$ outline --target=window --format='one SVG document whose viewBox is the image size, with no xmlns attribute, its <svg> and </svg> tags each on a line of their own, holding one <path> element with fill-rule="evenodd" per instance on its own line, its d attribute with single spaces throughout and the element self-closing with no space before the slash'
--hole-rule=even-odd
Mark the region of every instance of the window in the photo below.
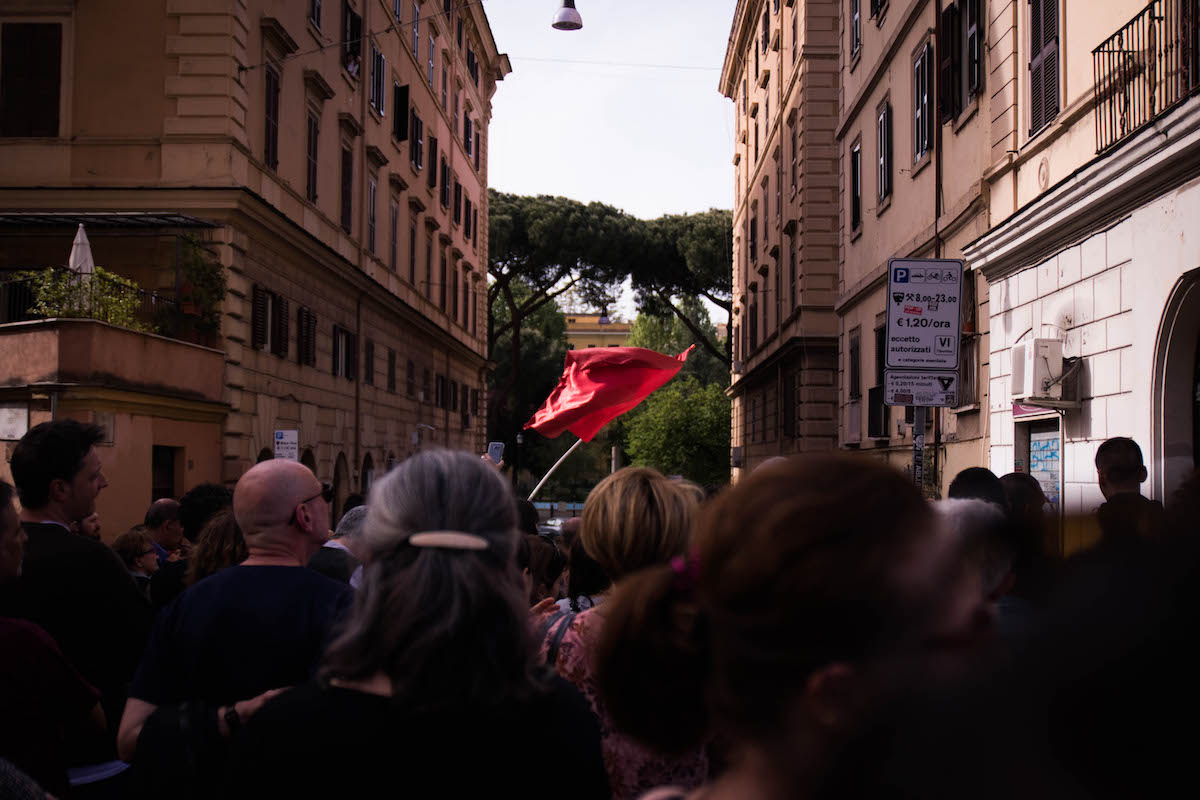
<svg viewBox="0 0 1200 800">
<path fill-rule="evenodd" d="M 396 393 L 396 355 L 395 351 L 389 348 L 387 362 L 387 392 Z"/>
<path fill-rule="evenodd" d="M 431 169 L 427 176 L 427 185 L 431 188 L 436 187 L 438 178 L 438 138 L 431 135 L 429 152 L 431 163 Z"/>
<path fill-rule="evenodd" d="M 309 5 L 308 18 L 319 30 L 321 25 L 321 11 L 322 7 L 321 0 L 309 0 Z"/>
<path fill-rule="evenodd" d="M 754 157 L 756 163 L 759 156 L 759 124 L 756 117 L 754 127 Z"/>
<path fill-rule="evenodd" d="M 884 387 L 884 381 L 886 337 L 886 327 L 875 328 L 875 385 L 868 392 L 868 436 L 872 438 L 887 438 L 889 434 L 888 426 L 889 418 L 889 407 L 885 404 Z"/>
<path fill-rule="evenodd" d="M 461 324 L 466 329 L 470 314 L 469 296 L 470 282 L 470 277 L 469 273 L 464 273 L 461 280 L 462 290 L 462 313 Z"/>
<path fill-rule="evenodd" d="M 478 415 L 479 411 L 479 389 L 470 389 L 470 410 L 473 415 Z"/>
<path fill-rule="evenodd" d="M 410 152 L 410 160 L 413 166 L 418 170 L 423 169 L 423 122 L 417 114 L 415 108 L 410 112 L 410 131 L 411 135 Z"/>
<path fill-rule="evenodd" d="M 851 230 L 855 231 L 862 227 L 862 188 L 861 141 L 857 140 L 851 147 L 850 168 L 851 214 Z"/>
<path fill-rule="evenodd" d="M 439 199 L 443 208 L 449 208 L 451 204 L 450 175 L 448 162 L 443 154 L 440 159 L 440 186 Z"/>
<path fill-rule="evenodd" d="M 430 370 L 426 367 L 423 371 L 423 379 L 421 401 L 427 403 L 431 401 L 430 387 L 431 381 Z"/>
<path fill-rule="evenodd" d="M 978 365 L 979 357 L 978 353 L 979 337 L 975 336 L 970 336 L 962 338 L 960 358 L 959 390 L 955 405 L 962 406 L 973 404 L 979 402 L 978 389 Z"/>
<path fill-rule="evenodd" d="M 396 198 L 391 197 L 389 207 L 389 254 L 388 263 L 389 269 L 393 272 L 397 272 L 397 250 L 398 228 L 398 219 L 399 205 Z"/>
<path fill-rule="evenodd" d="M 408 106 L 408 84 L 402 85 L 398 82 L 393 83 L 393 114 L 392 135 L 398 141 L 405 141 L 408 136 L 408 125 L 410 116 L 407 112 Z"/>
<path fill-rule="evenodd" d="M 419 30 L 420 10 L 420 2 L 413 2 L 412 33 L 412 41 L 414 58 L 419 60 L 420 38 Z"/>
<path fill-rule="evenodd" d="M 749 335 L 750 337 L 750 348 L 751 352 L 758 348 L 758 291 L 757 286 L 751 286 L 751 298 L 748 316 L 750 327 Z"/>
<path fill-rule="evenodd" d="M 439 307 L 445 313 L 447 306 L 447 282 L 448 278 L 447 271 L 447 258 L 444 248 L 440 252 L 439 266 L 440 270 L 439 275 Z"/>
<path fill-rule="evenodd" d="M 451 270 L 452 275 L 451 298 L 451 318 L 457 323 L 459 319 L 459 275 L 457 269 Z"/>
<path fill-rule="evenodd" d="M 794 65 L 797 59 L 799 48 L 797 25 L 797 13 L 792 13 L 791 27 L 792 41 L 791 60 Z"/>
<path fill-rule="evenodd" d="M 769 94 L 764 97 L 764 118 L 763 123 L 765 128 L 769 130 L 770 126 L 769 120 L 770 104 L 770 99 Z"/>
<path fill-rule="evenodd" d="M 317 322 L 316 315 L 309 309 L 305 307 L 300 307 L 297 314 L 298 336 L 298 364 L 305 366 L 316 366 L 316 352 L 315 339 Z"/>
<path fill-rule="evenodd" d="M 431 26 L 431 31 L 429 35 L 428 44 L 428 79 L 430 87 L 433 88 L 435 81 L 435 53 L 436 43 L 435 34 Z"/>
<path fill-rule="evenodd" d="M 442 408 L 444 401 L 444 389 L 443 385 L 444 379 L 440 373 L 435 376 L 434 389 L 433 405 L 438 408 Z"/>
<path fill-rule="evenodd" d="M 362 47 L 362 17 L 354 11 L 348 0 L 344 0 L 344 7 L 342 37 L 342 65 L 352 77 L 357 78 L 360 70 Z"/>
<path fill-rule="evenodd" d="M 448 70 L 445 65 L 445 63 L 443 63 L 441 86 L 441 104 L 444 112 L 448 110 Z M 445 61 L 445 57 L 443 57 L 443 61 Z"/>
<path fill-rule="evenodd" d="M 770 303 L 766 296 L 769 291 L 768 274 L 763 274 L 763 291 L 764 297 L 760 307 L 762 316 L 761 321 L 761 332 L 764 340 L 768 337 L 768 310 Z"/>
<path fill-rule="evenodd" d="M 459 129 L 459 121 L 458 123 L 460 104 L 460 91 L 456 90 L 453 97 L 453 112 L 451 116 L 453 125 L 453 133 L 457 136 Z"/>
<path fill-rule="evenodd" d="M 481 158 L 480 133 L 477 129 L 474 134 L 474 150 L 473 154 L 474 158 L 474 166 L 476 170 L 480 170 Z"/>
<path fill-rule="evenodd" d="M 924 157 L 931 150 L 933 137 L 932 103 L 934 74 L 933 67 L 933 44 L 927 41 L 922 47 L 914 62 L 913 77 L 914 94 L 913 159 L 914 163 Z"/>
<path fill-rule="evenodd" d="M 757 218 L 752 216 L 748 231 L 749 249 L 749 258 L 751 263 L 757 263 Z"/>
<path fill-rule="evenodd" d="M 769 45 L 770 33 L 770 19 L 768 11 L 765 7 L 762 16 L 762 24 L 761 47 L 763 53 L 766 53 Z"/>
<path fill-rule="evenodd" d="M 372 42 L 371 49 L 371 76 L 369 90 L 369 105 L 381 116 L 386 116 L 385 110 L 386 106 L 386 58 L 376 47 Z"/>
<path fill-rule="evenodd" d="M 463 41 L 463 34 L 464 26 L 461 17 L 456 16 L 456 37 L 457 45 L 461 48 Z"/>
<path fill-rule="evenodd" d="M 474 51 L 468 46 L 466 60 L 468 73 L 471 75 L 474 85 L 478 86 L 479 75 L 478 74 L 478 63 Z"/>
<path fill-rule="evenodd" d="M 411 359 L 406 361 L 406 394 L 410 397 L 414 397 L 416 393 L 416 373 L 415 364 Z"/>
<path fill-rule="evenodd" d="M 467 110 L 464 109 L 463 115 L 464 137 L 464 148 L 468 156 L 473 156 L 473 147 L 474 129 L 473 122 L 469 116 Z"/>
<path fill-rule="evenodd" d="M 891 196 L 892 189 L 892 127 L 890 103 L 886 100 L 877 110 L 877 197 L 880 202 Z"/>
<path fill-rule="evenodd" d="M 793 240 L 790 252 L 790 293 L 791 309 L 797 308 L 797 293 L 798 289 L 797 272 L 797 254 L 795 241 Z"/>
<path fill-rule="evenodd" d="M 255 284 L 252 289 L 252 308 L 251 343 L 253 348 L 263 350 L 285 359 L 288 355 L 289 322 L 288 313 L 288 303 L 286 299 Z"/>
<path fill-rule="evenodd" d="M 1059 110 L 1058 67 L 1058 0 L 1031 0 L 1030 11 L 1030 118 L 1030 136 L 1039 131 L 1055 118 Z"/>
<path fill-rule="evenodd" d="M 376 251 L 376 219 L 377 179 L 374 175 L 368 178 L 367 213 L 367 251 L 373 255 Z"/>
<path fill-rule="evenodd" d="M 403 9 L 403 0 L 394 0 L 394 6 L 393 11 L 395 20 L 398 22 L 402 19 Z"/>
<path fill-rule="evenodd" d="M 267 167 L 273 170 L 278 167 L 278 129 L 280 84 L 278 72 L 272 67 L 267 67 L 265 71 L 265 131 L 264 162 Z"/>
<path fill-rule="evenodd" d="M 62 46 L 62 25 L 58 23 L 26 23 L 6 22 L 0 28 L 0 120 L 0 137 L 59 137 Z"/>
<path fill-rule="evenodd" d="M 861 357 L 860 330 L 856 328 L 850 332 L 849 340 L 848 374 L 849 399 L 853 401 L 861 398 Z"/>
<path fill-rule="evenodd" d="M 473 233 L 472 225 L 472 203 L 469 197 L 464 196 L 464 209 L 463 213 L 464 225 L 464 238 L 469 241 L 472 237 Z"/>
<path fill-rule="evenodd" d="M 886 11 L 888 4 L 888 0 L 870 0 L 870 18 L 875 19 L 877 26 L 882 24 L 884 12 Z"/>
<path fill-rule="evenodd" d="M 416 286 L 417 245 L 418 229 L 416 217 L 411 220 L 410 227 L 409 256 L 409 283 Z"/>
<path fill-rule="evenodd" d="M 951 4 L 942 10 L 941 25 L 942 47 L 939 53 L 940 86 L 939 105 L 940 119 L 944 123 L 956 118 L 980 92 L 982 80 L 980 13 L 980 0 L 959 0 L 958 4 Z"/>
<path fill-rule="evenodd" d="M 456 177 L 453 181 L 453 186 L 452 217 L 454 224 L 461 224 L 462 218 L 462 186 Z"/>
<path fill-rule="evenodd" d="M 432 300 L 432 266 L 433 238 L 431 233 L 427 233 L 426 242 L 425 281 L 425 294 L 428 299 Z"/>
<path fill-rule="evenodd" d="M 353 171 L 353 154 L 351 149 L 343 144 L 341 163 L 341 204 L 340 208 L 341 220 L 341 227 L 346 233 L 350 233 L 352 224 Z"/>
<path fill-rule="evenodd" d="M 319 118 L 315 113 L 309 112 L 307 116 L 306 163 L 306 199 L 314 204 L 317 200 L 318 154 L 319 128 Z"/>
<path fill-rule="evenodd" d="M 852 56 L 857 55 L 861 48 L 861 0 L 850 0 L 850 51 Z"/>
<path fill-rule="evenodd" d="M 793 125 L 791 138 L 792 140 L 792 156 L 790 164 L 790 176 L 792 189 L 796 189 L 798 185 L 798 171 L 799 153 L 798 151 L 799 145 L 797 128 Z"/>
<path fill-rule="evenodd" d="M 366 339 L 364 349 L 364 361 L 363 365 L 364 371 L 364 383 L 368 385 L 374 385 L 374 374 L 375 346 L 373 340 Z"/>
<path fill-rule="evenodd" d="M 453 412 L 458 411 L 459 402 L 458 401 L 458 383 L 452 380 L 450 381 L 449 404 L 449 410 Z"/>
<path fill-rule="evenodd" d="M 474 209 L 472 212 L 472 225 L 471 223 L 472 239 L 473 243 L 477 245 L 478 241 L 477 233 L 478 227 L 478 209 Z"/>
<path fill-rule="evenodd" d="M 355 380 L 357 376 L 357 344 L 355 335 L 347 330 L 335 325 L 333 329 L 332 356 L 331 360 L 332 374 L 336 377 L 344 377 L 350 380 Z"/>
<path fill-rule="evenodd" d="M 980 26 L 981 8 L 981 0 L 963 0 L 964 20 L 966 88 L 968 98 L 973 97 L 979 93 L 982 87 L 982 31 Z"/>
</svg>

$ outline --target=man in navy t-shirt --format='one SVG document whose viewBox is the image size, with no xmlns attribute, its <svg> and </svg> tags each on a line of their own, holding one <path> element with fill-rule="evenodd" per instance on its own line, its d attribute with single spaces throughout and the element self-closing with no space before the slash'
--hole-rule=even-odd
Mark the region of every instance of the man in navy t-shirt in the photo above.
<svg viewBox="0 0 1200 800">
<path fill-rule="evenodd" d="M 321 484 L 308 468 L 294 461 L 272 460 L 257 464 L 240 479 L 234 491 L 234 512 L 245 537 L 249 555 L 242 564 L 223 570 L 191 587 L 160 614 L 133 683 L 117 737 L 120 757 L 132 760 L 143 725 L 158 707 L 200 703 L 215 710 L 214 729 L 226 737 L 262 703 L 266 692 L 307 681 L 339 619 L 347 613 L 353 597 L 350 587 L 304 568 L 329 535 L 331 487 Z"/>
</svg>

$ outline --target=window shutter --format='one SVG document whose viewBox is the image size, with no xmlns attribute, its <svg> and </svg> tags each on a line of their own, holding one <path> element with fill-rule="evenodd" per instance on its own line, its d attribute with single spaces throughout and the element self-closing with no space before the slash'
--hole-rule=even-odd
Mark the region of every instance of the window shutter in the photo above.
<svg viewBox="0 0 1200 800">
<path fill-rule="evenodd" d="M 1043 102 L 1043 124 L 1050 122 L 1057 114 L 1059 110 L 1058 55 L 1058 9 L 1057 0 L 1044 0 L 1044 12 L 1042 22 L 1042 57 L 1044 97 Z"/>
<path fill-rule="evenodd" d="M 333 343 L 331 358 L 331 366 L 332 374 L 336 377 L 340 374 L 341 359 L 344 346 L 344 341 L 345 333 L 339 328 L 334 325 L 332 337 Z"/>
<path fill-rule="evenodd" d="M 1042 22 L 1043 0 L 1032 0 L 1030 18 L 1031 22 L 1030 43 L 1031 60 L 1030 65 L 1030 134 L 1043 127 L 1046 118 L 1044 104 L 1045 82 L 1043 56 L 1043 26 Z"/>
<path fill-rule="evenodd" d="M 979 26 L 980 0 L 965 0 L 966 51 L 965 56 L 966 83 L 968 97 L 972 97 L 978 93 L 981 87 L 982 70 L 981 41 Z"/>
<path fill-rule="evenodd" d="M 952 5 L 942 10 L 940 51 L 939 56 L 940 83 L 939 106 L 941 123 L 947 123 L 959 114 L 959 92 L 961 69 L 961 37 L 959 9 Z"/>
<path fill-rule="evenodd" d="M 268 298 L 265 290 L 256 285 L 252 291 L 252 347 L 261 348 L 265 346 L 267 339 L 267 324 Z"/>
<path fill-rule="evenodd" d="M 346 377 L 351 380 L 357 380 L 358 358 L 358 346 L 356 334 L 345 333 L 347 344 L 347 352 Z"/>
<path fill-rule="evenodd" d="M 407 111 L 408 107 L 408 94 L 409 90 L 407 85 L 394 84 L 393 113 L 393 137 L 399 141 L 405 141 L 408 137 L 408 129 L 409 115 Z"/>
<path fill-rule="evenodd" d="M 307 364 L 310 366 L 316 366 L 316 348 L 315 341 L 317 322 L 316 315 L 309 310 L 306 315 L 308 328 L 306 337 L 307 355 Z"/>
<path fill-rule="evenodd" d="M 288 302 L 284 297 L 277 297 L 275 305 L 276 325 L 275 335 L 273 337 L 274 353 L 280 357 L 287 358 L 289 350 L 289 325 Z"/>
<path fill-rule="evenodd" d="M 924 96 L 925 111 L 924 116 L 924 124 L 925 130 L 924 134 L 925 150 L 933 148 L 934 130 L 935 122 L 933 112 L 933 106 L 935 94 L 936 74 L 934 66 L 934 44 L 930 42 L 925 45 L 925 58 L 926 68 L 924 74 L 926 82 Z"/>
</svg>

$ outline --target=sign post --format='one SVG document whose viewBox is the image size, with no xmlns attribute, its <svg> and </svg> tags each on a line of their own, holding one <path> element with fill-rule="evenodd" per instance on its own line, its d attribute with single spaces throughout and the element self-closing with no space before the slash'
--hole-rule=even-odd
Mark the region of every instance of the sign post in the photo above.
<svg viewBox="0 0 1200 800">
<path fill-rule="evenodd" d="M 274 441 L 274 457 L 277 459 L 299 461 L 298 434 L 298 430 L 276 430 Z"/>
<path fill-rule="evenodd" d="M 961 332 L 961 300 L 964 263 L 957 259 L 890 259 L 888 265 L 887 304 L 887 335 L 885 369 L 885 405 L 914 406 L 913 443 L 913 479 L 919 488 L 924 483 L 924 444 L 927 409 L 933 407 L 953 407 L 959 404 L 959 364 Z"/>
</svg>

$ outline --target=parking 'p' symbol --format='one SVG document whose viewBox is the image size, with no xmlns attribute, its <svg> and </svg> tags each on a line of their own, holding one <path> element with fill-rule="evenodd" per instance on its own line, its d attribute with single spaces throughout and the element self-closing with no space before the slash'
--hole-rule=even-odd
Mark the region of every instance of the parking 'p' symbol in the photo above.
<svg viewBox="0 0 1200 800">
<path fill-rule="evenodd" d="M 893 269 L 893 281 L 897 283 L 905 283 L 909 282 L 909 269 L 902 267 L 897 267 Z"/>
</svg>

